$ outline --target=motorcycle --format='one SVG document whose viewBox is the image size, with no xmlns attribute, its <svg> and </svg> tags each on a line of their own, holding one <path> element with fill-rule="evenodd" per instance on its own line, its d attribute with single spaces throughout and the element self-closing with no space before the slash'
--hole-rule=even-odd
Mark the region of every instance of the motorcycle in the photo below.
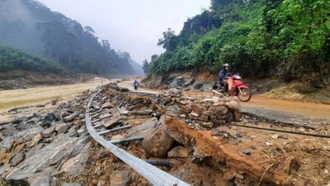
<svg viewBox="0 0 330 186">
<path fill-rule="evenodd" d="M 252 95 L 250 90 L 247 86 L 243 84 L 242 78 L 238 75 L 240 74 L 236 74 L 230 77 L 233 79 L 233 83 L 234 95 L 238 97 L 239 100 L 243 102 L 247 102 L 251 99 Z M 217 82 L 213 87 L 213 93 L 220 95 L 221 94 L 226 94 L 225 89 L 225 87 L 221 85 L 221 84 Z"/>
</svg>

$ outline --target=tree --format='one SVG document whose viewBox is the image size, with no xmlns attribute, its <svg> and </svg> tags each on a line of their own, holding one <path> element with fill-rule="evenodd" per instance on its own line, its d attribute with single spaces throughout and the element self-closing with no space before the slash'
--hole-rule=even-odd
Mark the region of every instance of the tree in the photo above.
<svg viewBox="0 0 330 186">
<path fill-rule="evenodd" d="M 150 72 L 150 64 L 149 64 L 147 59 L 146 58 L 143 62 L 143 70 L 145 74 L 149 74 Z"/>
<path fill-rule="evenodd" d="M 108 40 L 102 40 L 102 44 L 103 48 L 104 48 L 108 51 L 112 50 L 111 49 L 111 48 L 110 44 Z"/>
<path fill-rule="evenodd" d="M 175 31 L 170 28 L 167 28 L 169 29 L 165 32 L 163 32 L 163 38 L 160 38 L 157 45 L 160 46 L 162 46 L 164 49 L 171 50 L 175 49 L 176 43 Z"/>
<path fill-rule="evenodd" d="M 88 26 L 86 26 L 85 25 L 84 30 L 88 32 L 88 33 L 95 34 L 95 32 L 92 27 Z"/>
</svg>

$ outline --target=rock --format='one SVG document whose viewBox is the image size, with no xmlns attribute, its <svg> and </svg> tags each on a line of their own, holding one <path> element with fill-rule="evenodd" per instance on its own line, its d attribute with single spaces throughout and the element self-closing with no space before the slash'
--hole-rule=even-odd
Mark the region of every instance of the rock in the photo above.
<svg viewBox="0 0 330 186">
<path fill-rule="evenodd" d="M 192 111 L 198 115 L 202 114 L 203 112 L 203 111 L 198 105 L 194 104 L 193 104 L 191 108 L 192 108 Z"/>
<path fill-rule="evenodd" d="M 151 110 L 144 110 L 140 111 L 133 111 L 128 114 L 132 115 L 149 115 L 153 113 L 153 111 Z"/>
<path fill-rule="evenodd" d="M 132 179 L 132 176 L 130 172 L 126 170 L 122 171 L 114 171 L 110 176 L 110 180 L 111 186 L 124 186 L 129 185 Z"/>
<path fill-rule="evenodd" d="M 30 147 L 34 147 L 35 146 L 40 142 L 43 137 L 41 133 L 40 132 L 36 134 L 33 138 L 30 144 Z"/>
<path fill-rule="evenodd" d="M 68 132 L 67 131 L 70 127 L 70 125 L 65 123 L 59 123 L 61 124 L 56 124 L 55 131 L 59 134 L 64 133 Z"/>
<path fill-rule="evenodd" d="M 115 140 L 124 139 L 125 137 L 121 135 L 115 135 L 113 136 L 112 136 L 111 140 Z"/>
<path fill-rule="evenodd" d="M 103 148 L 99 149 L 99 150 L 95 152 L 95 159 L 98 159 L 96 160 L 101 159 L 107 156 L 107 152 L 108 152 L 106 149 Z"/>
<path fill-rule="evenodd" d="M 2 164 L 0 167 L 0 177 L 2 178 L 5 177 L 5 173 L 6 174 L 9 169 L 10 171 L 10 165 L 8 164 Z M 0 180 L 0 186 L 1 184 L 1 179 Z"/>
<path fill-rule="evenodd" d="M 250 148 L 255 149 L 256 149 L 256 145 L 251 145 Z"/>
<path fill-rule="evenodd" d="M 208 156 L 199 152 L 198 148 L 195 148 L 194 151 L 192 161 L 193 162 L 197 164 L 201 164 L 204 160 L 204 159 L 208 157 Z"/>
<path fill-rule="evenodd" d="M 10 161 L 11 166 L 15 167 L 25 159 L 25 154 L 22 152 L 20 152 L 14 156 Z"/>
<path fill-rule="evenodd" d="M 52 126 L 46 129 L 41 132 L 42 136 L 46 138 L 53 136 L 52 135 L 55 131 L 55 126 Z"/>
<path fill-rule="evenodd" d="M 272 146 L 274 144 L 271 142 L 265 142 L 267 146 Z"/>
<path fill-rule="evenodd" d="M 114 125 L 119 124 L 121 120 L 121 116 L 116 116 L 110 119 L 110 120 L 103 124 L 104 127 L 109 128 Z"/>
<path fill-rule="evenodd" d="M 51 180 L 49 175 L 45 175 L 36 179 L 33 179 L 33 183 L 32 181 L 31 186 L 51 186 Z"/>
<path fill-rule="evenodd" d="M 154 157 L 165 157 L 167 153 L 170 149 L 174 142 L 174 140 L 166 133 L 164 128 L 161 128 L 151 135 L 146 137 L 142 142 L 142 146 L 145 151 L 150 155 Z"/>
<path fill-rule="evenodd" d="M 108 102 L 102 105 L 102 109 L 109 108 L 114 108 L 114 104 L 110 102 Z"/>
<path fill-rule="evenodd" d="M 77 116 L 79 116 L 80 112 L 76 111 L 75 112 L 68 116 L 63 118 L 64 121 L 66 122 L 70 122 Z"/>
<path fill-rule="evenodd" d="M 74 126 L 70 128 L 67 133 L 68 133 L 69 137 L 76 137 L 77 135 L 78 134 L 75 126 Z"/>
<path fill-rule="evenodd" d="M 179 89 L 175 88 L 172 88 L 165 92 L 166 93 L 172 95 L 181 95 L 181 91 Z"/>
<path fill-rule="evenodd" d="M 173 158 L 187 158 L 188 156 L 188 151 L 183 147 L 180 146 L 176 147 L 171 150 L 167 153 L 168 157 Z"/>
<path fill-rule="evenodd" d="M 243 149 L 242 152 L 243 155 L 250 156 L 251 154 L 251 152 L 249 150 Z"/>
<path fill-rule="evenodd" d="M 211 128 L 215 125 L 211 122 L 201 122 L 200 125 L 207 128 Z"/>
<path fill-rule="evenodd" d="M 12 123 L 9 121 L 1 121 L 0 124 L 0 126 L 10 124 L 8 123 Z"/>
<path fill-rule="evenodd" d="M 20 117 L 13 119 L 11 122 L 11 123 L 16 124 L 18 124 L 28 120 L 28 118 L 26 117 Z"/>
<path fill-rule="evenodd" d="M 83 114 L 79 114 L 79 118 L 82 119 L 86 118 L 85 117 L 85 115 Z"/>
<path fill-rule="evenodd" d="M 192 110 L 191 115 L 195 117 L 199 117 L 200 115 L 197 113 L 193 111 Z"/>
<path fill-rule="evenodd" d="M 235 173 L 234 176 L 239 179 L 244 179 L 244 175 L 237 173 Z"/>
<path fill-rule="evenodd" d="M 84 127 L 82 127 L 76 132 L 80 135 L 86 132 L 86 130 L 87 132 L 86 127 L 82 126 Z"/>
<path fill-rule="evenodd" d="M 149 136 L 157 130 L 159 126 L 158 119 L 154 117 L 154 118 L 151 119 L 139 125 L 135 126 L 127 131 L 126 138 L 137 137 L 145 137 Z M 161 123 L 164 119 L 163 115 L 160 120 Z"/>
<path fill-rule="evenodd" d="M 6 179 L 22 179 L 31 178 L 41 174 L 39 173 L 44 173 L 49 175 L 53 172 L 58 172 L 58 167 L 67 159 L 71 157 L 75 158 L 87 155 L 87 159 L 89 153 L 88 151 L 90 146 L 89 137 L 85 137 L 81 139 L 75 138 L 71 138 L 66 135 L 64 135 L 56 141 L 45 146 L 39 150 L 34 154 L 27 158 L 22 162 L 6 176 Z M 75 166 L 79 166 L 84 167 L 85 163 L 82 159 L 76 159 Z M 80 169 L 76 169 L 72 171 L 75 175 L 80 173 Z"/>
<path fill-rule="evenodd" d="M 273 139 L 278 139 L 278 135 L 276 134 L 271 136 Z"/>
<path fill-rule="evenodd" d="M 240 106 L 239 102 L 231 100 L 232 101 L 227 102 L 226 105 L 233 111 L 234 117 L 234 121 L 240 121 L 241 114 L 240 111 Z"/>
<path fill-rule="evenodd" d="M 47 126 L 51 125 L 51 123 L 55 122 L 57 119 L 54 113 L 52 112 L 53 113 L 48 113 L 44 119 L 41 125 L 42 126 Z"/>
<path fill-rule="evenodd" d="M 127 110 L 123 107 L 122 108 L 118 108 L 118 110 L 121 116 L 122 115 L 128 115 L 129 111 Z"/>
<path fill-rule="evenodd" d="M 83 186 L 81 184 L 77 183 L 63 183 L 62 186 Z"/>
</svg>

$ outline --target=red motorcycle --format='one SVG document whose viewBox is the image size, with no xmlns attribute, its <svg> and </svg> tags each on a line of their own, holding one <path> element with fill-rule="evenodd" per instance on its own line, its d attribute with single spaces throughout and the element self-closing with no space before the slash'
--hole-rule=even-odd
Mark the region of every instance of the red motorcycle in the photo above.
<svg viewBox="0 0 330 186">
<path fill-rule="evenodd" d="M 233 83 L 234 95 L 238 97 L 239 100 L 243 102 L 247 102 L 251 99 L 252 95 L 250 90 L 247 86 L 243 84 L 242 79 L 239 75 L 240 74 L 236 74 L 230 77 L 233 79 Z M 214 93 L 222 95 L 222 94 L 226 94 L 225 89 L 226 88 L 219 83 L 217 83 L 213 86 L 213 90 L 212 90 Z M 229 93 L 228 91 L 227 93 Z"/>
</svg>

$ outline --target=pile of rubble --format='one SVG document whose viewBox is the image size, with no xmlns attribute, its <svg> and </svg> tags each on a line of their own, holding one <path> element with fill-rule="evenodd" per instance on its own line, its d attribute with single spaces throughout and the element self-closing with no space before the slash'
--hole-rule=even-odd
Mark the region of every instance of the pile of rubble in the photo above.
<svg viewBox="0 0 330 186">
<path fill-rule="evenodd" d="M 219 96 L 209 97 L 211 96 L 184 96 L 180 90 L 174 88 L 167 91 L 160 95 L 160 101 L 163 105 L 167 107 L 175 104 L 179 105 L 180 111 L 179 115 L 183 117 L 188 117 L 195 120 L 199 120 L 204 122 L 208 122 L 210 121 L 220 123 L 224 123 L 234 121 L 239 121 L 241 117 L 240 110 L 240 106 L 239 102 L 233 101 L 228 99 L 224 97 L 220 98 Z"/>
<path fill-rule="evenodd" d="M 0 176 L 9 180 L 25 180 L 34 186 L 46 184 L 47 185 L 56 185 L 55 175 L 65 173 L 71 176 L 77 176 L 83 171 L 85 163 L 88 159 L 88 152 L 91 144 L 85 127 L 84 116 L 85 109 L 84 107 L 87 103 L 91 93 L 86 91 L 83 95 L 66 102 L 58 103 L 57 109 L 46 109 L 46 107 L 52 107 L 56 102 L 49 103 L 35 107 L 31 107 L 15 109 L 10 112 L 14 116 L 22 114 L 22 112 L 30 110 L 37 110 L 31 117 L 17 117 L 2 127 L 1 132 L 0 150 L 1 148 L 0 161 L 1 165 Z"/>
</svg>

